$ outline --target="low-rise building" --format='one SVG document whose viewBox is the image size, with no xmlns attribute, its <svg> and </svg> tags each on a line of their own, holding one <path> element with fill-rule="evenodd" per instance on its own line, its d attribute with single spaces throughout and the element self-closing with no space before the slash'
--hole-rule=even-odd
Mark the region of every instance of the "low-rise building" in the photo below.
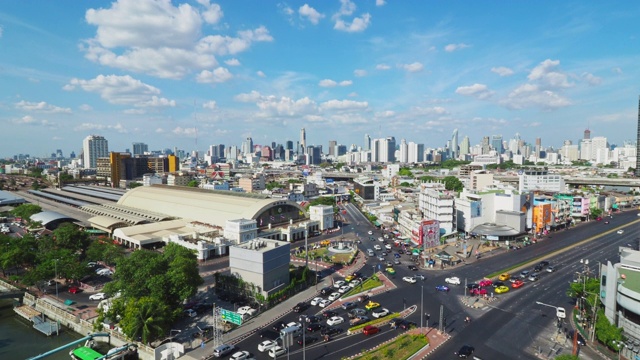
<svg viewBox="0 0 640 360">
<path fill-rule="evenodd" d="M 265 298 L 289 285 L 290 244 L 282 241 L 259 238 L 249 242 L 238 245 L 231 246 L 229 250 L 229 263 L 231 275 L 239 277 L 244 281 L 252 284 L 257 287 L 256 291 L 262 294 Z"/>
</svg>

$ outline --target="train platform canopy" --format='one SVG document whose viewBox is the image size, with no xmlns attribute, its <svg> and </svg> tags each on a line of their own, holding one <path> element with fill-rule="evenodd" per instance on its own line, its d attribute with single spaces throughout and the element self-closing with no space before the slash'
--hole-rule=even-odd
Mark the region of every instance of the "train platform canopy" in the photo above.
<svg viewBox="0 0 640 360">
<path fill-rule="evenodd" d="M 193 226 L 189 226 L 190 220 L 182 219 L 178 220 L 172 220 L 120 228 L 113 231 L 113 238 L 121 243 L 134 248 L 138 248 L 156 243 L 163 242 L 163 238 L 173 235 L 192 235 L 196 232 Z"/>
<path fill-rule="evenodd" d="M 30 219 L 35 222 L 39 222 L 47 229 L 51 230 L 55 228 L 62 223 L 67 222 L 78 222 L 78 220 L 60 213 L 52 211 L 45 211 L 32 215 Z"/>
<path fill-rule="evenodd" d="M 0 206 L 9 205 L 15 205 L 22 204 L 27 202 L 24 198 L 17 196 L 9 192 L 0 190 Z"/>
</svg>

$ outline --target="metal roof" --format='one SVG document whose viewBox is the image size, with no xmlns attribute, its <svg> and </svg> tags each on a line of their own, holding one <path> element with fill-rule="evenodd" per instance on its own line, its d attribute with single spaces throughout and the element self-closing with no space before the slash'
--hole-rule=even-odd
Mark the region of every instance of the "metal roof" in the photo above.
<svg viewBox="0 0 640 360">
<path fill-rule="evenodd" d="M 39 213 L 32 215 L 30 219 L 36 222 L 41 222 L 43 226 L 45 226 L 52 222 L 63 220 L 78 221 L 78 220 L 60 213 L 52 211 L 44 211 Z"/>
<path fill-rule="evenodd" d="M 87 203 L 86 202 L 74 200 L 60 196 L 35 190 L 28 190 L 27 192 L 34 195 L 45 198 L 53 200 L 67 204 L 75 206 L 80 207 L 87 205 Z"/>
<path fill-rule="evenodd" d="M 110 200 L 116 202 L 121 198 L 121 195 L 100 191 L 72 186 L 64 186 L 61 190 L 84 195 L 98 198 Z"/>
<path fill-rule="evenodd" d="M 0 205 L 9 205 L 26 203 L 27 202 L 25 199 L 15 195 L 9 192 L 0 190 Z"/>
</svg>

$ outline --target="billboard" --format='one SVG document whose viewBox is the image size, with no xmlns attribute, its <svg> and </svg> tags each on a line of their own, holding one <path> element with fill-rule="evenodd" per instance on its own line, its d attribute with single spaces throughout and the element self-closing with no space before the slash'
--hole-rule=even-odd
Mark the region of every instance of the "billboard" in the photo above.
<svg viewBox="0 0 640 360">
<path fill-rule="evenodd" d="M 422 220 L 420 224 L 419 230 L 419 234 L 418 245 L 423 247 L 425 249 L 434 247 L 440 245 L 440 228 L 438 220 Z"/>
<path fill-rule="evenodd" d="M 473 218 L 477 218 L 482 216 L 482 202 L 478 201 L 474 201 L 470 203 L 470 217 Z"/>
</svg>

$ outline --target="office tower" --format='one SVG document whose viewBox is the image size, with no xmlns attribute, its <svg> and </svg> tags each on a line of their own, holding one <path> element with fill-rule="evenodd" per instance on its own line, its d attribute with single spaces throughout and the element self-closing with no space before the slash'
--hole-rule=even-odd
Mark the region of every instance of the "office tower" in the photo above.
<svg viewBox="0 0 640 360">
<path fill-rule="evenodd" d="M 502 154 L 503 152 L 503 140 L 502 135 L 492 135 L 491 140 L 491 146 L 498 154 Z"/>
<path fill-rule="evenodd" d="M 408 153 L 407 160 L 408 163 L 419 163 L 424 161 L 424 144 L 418 144 L 413 142 L 409 142 L 407 152 Z"/>
<path fill-rule="evenodd" d="M 136 156 L 144 155 L 146 151 L 147 153 L 148 151 L 148 145 L 144 143 L 138 142 L 132 144 L 133 146 L 133 154 L 131 154 L 135 157 Z"/>
<path fill-rule="evenodd" d="M 293 150 L 293 142 L 289 140 L 287 141 L 286 142 L 285 150 Z"/>
<path fill-rule="evenodd" d="M 341 156 L 346 154 L 347 152 L 347 147 L 344 145 L 338 145 L 336 146 L 335 155 L 337 156 Z"/>
<path fill-rule="evenodd" d="M 275 141 L 274 143 L 272 140 L 271 145 L 271 149 L 275 149 L 277 145 Z"/>
<path fill-rule="evenodd" d="M 329 141 L 328 155 L 331 156 L 335 156 L 337 155 L 335 150 L 336 150 L 337 141 L 333 140 Z"/>
<path fill-rule="evenodd" d="M 380 160 L 380 139 L 372 139 L 370 144 L 371 146 L 370 152 L 371 154 L 370 158 L 371 162 L 379 162 Z"/>
<path fill-rule="evenodd" d="M 319 146 L 308 146 L 306 150 L 307 159 L 307 164 L 310 165 L 318 165 L 322 162 L 321 153 L 322 155 L 321 147 Z"/>
<path fill-rule="evenodd" d="M 405 139 L 401 139 L 401 141 L 399 149 L 399 162 L 402 163 L 408 163 L 408 145 Z"/>
<path fill-rule="evenodd" d="M 450 158 L 453 159 L 457 159 L 459 155 L 458 146 L 458 129 L 454 129 L 451 140 L 450 153 Z"/>
<path fill-rule="evenodd" d="M 97 166 L 97 158 L 109 157 L 108 145 L 108 141 L 102 136 L 96 135 L 90 135 L 85 138 L 83 142 L 83 154 L 84 168 L 88 168 L 95 169 Z"/>
<path fill-rule="evenodd" d="M 76 157 L 76 155 L 74 151 L 71 151 L 70 156 L 71 159 L 75 159 Z"/>
<path fill-rule="evenodd" d="M 520 145 L 521 147 L 520 141 L 521 143 L 520 134 L 516 133 L 514 138 L 512 138 L 509 142 L 508 146 L 508 150 L 510 150 L 512 154 L 520 154 Z"/>
<path fill-rule="evenodd" d="M 637 133 L 636 146 L 636 161 L 635 176 L 638 177 L 640 176 L 640 100 L 639 98 L 638 115 Z"/>
<path fill-rule="evenodd" d="M 541 154 L 541 138 L 536 138 L 535 143 L 535 156 L 539 158 Z"/>
<path fill-rule="evenodd" d="M 395 160 L 396 143 L 394 137 L 389 137 L 382 139 L 374 139 L 372 143 L 372 160 L 373 162 L 374 149 L 375 147 L 378 162 L 386 163 L 389 162 L 394 162 Z"/>
<path fill-rule="evenodd" d="M 481 154 L 488 154 L 490 150 L 490 142 L 489 137 L 485 136 L 486 137 L 483 137 L 481 145 Z"/>
<path fill-rule="evenodd" d="M 205 161 L 209 164 L 207 165 L 211 165 L 217 162 L 221 159 L 225 157 L 225 145 L 223 144 L 219 144 L 217 145 L 211 145 L 208 150 L 205 156 Z"/>
<path fill-rule="evenodd" d="M 302 153 L 305 153 L 307 149 L 306 142 L 306 133 L 305 128 L 302 128 L 300 131 L 300 147 L 302 151 Z"/>
<path fill-rule="evenodd" d="M 470 154 L 470 141 L 468 137 L 469 136 L 465 136 L 462 141 L 460 145 L 460 149 L 459 156 L 464 156 Z"/>
<path fill-rule="evenodd" d="M 63 158 L 63 153 L 61 149 L 57 149 L 56 152 L 56 157 L 59 158 Z"/>
<path fill-rule="evenodd" d="M 238 151 L 237 146 L 233 145 L 225 149 L 225 158 L 228 160 L 238 160 Z"/>
<path fill-rule="evenodd" d="M 364 139 L 364 145 L 363 150 L 367 151 L 370 150 L 371 150 L 372 142 L 372 141 L 371 137 L 367 134 L 365 134 Z"/>
<path fill-rule="evenodd" d="M 253 141 L 251 137 L 247 137 L 243 143 L 242 144 L 242 148 L 241 150 L 243 155 L 249 154 L 254 152 L 254 146 Z"/>
<path fill-rule="evenodd" d="M 584 130 L 583 139 L 590 139 L 590 136 L 591 132 L 588 128 Z"/>
</svg>

